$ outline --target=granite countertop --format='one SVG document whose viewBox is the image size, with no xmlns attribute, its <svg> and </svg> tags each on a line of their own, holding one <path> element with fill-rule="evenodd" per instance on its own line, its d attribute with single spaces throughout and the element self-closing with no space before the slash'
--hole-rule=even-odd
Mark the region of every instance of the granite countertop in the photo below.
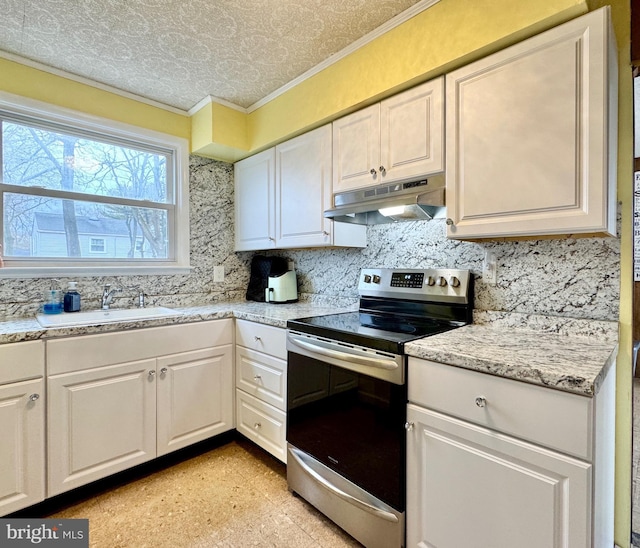
<svg viewBox="0 0 640 548">
<path fill-rule="evenodd" d="M 302 317 L 337 313 L 357 309 L 357 305 L 349 307 L 328 306 L 309 303 L 274 304 L 242 301 L 232 301 L 187 308 L 173 307 L 182 314 L 177 316 L 131 321 L 125 321 L 100 324 L 45 329 L 33 318 L 22 318 L 0 321 L 0 344 L 69 336 L 109 332 L 129 329 L 153 327 L 227 318 L 243 319 L 284 328 L 288 320 Z"/>
<path fill-rule="evenodd" d="M 608 369 L 615 361 L 617 350 L 617 324 L 613 322 L 595 322 L 512 315 L 503 316 L 494 314 L 490 316 L 474 315 L 474 321 L 489 323 L 476 323 L 406 344 L 404 349 L 408 355 L 587 396 L 596 394 Z M 0 344 L 35 340 L 187 323 L 228 318 L 243 319 L 282 328 L 291 319 L 357 310 L 357 304 L 345 306 L 311 303 L 272 304 L 243 301 L 228 301 L 193 307 L 175 308 L 181 315 L 162 318 L 57 328 L 43 329 L 35 318 L 17 318 L 13 320 L 0 321 Z"/>
<path fill-rule="evenodd" d="M 617 342 L 611 340 L 574 336 L 564 334 L 523 329 L 505 329 L 504 326 L 471 324 L 454 330 L 406 344 L 404 349 L 408 355 L 429 360 L 565 391 L 590 397 L 597 393 L 609 368 L 615 361 L 617 350 Z"/>
</svg>

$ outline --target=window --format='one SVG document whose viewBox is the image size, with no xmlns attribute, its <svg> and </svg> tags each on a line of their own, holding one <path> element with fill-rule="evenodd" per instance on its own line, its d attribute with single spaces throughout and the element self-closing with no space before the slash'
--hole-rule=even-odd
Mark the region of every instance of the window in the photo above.
<svg viewBox="0 0 640 548">
<path fill-rule="evenodd" d="M 6 268 L 0 270 L 0 276 L 53 274 L 162 273 L 186 272 L 188 268 L 188 241 L 187 149 L 185 140 L 108 121 L 100 121 L 65 110 L 45 107 L 21 100 L 19 104 L 0 93 L 0 209 L 2 213 L 0 240 Z"/>
<path fill-rule="evenodd" d="M 105 238 L 90 238 L 90 253 L 105 253 L 106 251 Z"/>
</svg>

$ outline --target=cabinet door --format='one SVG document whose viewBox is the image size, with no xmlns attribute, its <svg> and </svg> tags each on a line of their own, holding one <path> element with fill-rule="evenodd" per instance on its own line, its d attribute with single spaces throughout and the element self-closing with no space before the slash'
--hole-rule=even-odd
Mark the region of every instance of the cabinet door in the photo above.
<svg viewBox="0 0 640 548">
<path fill-rule="evenodd" d="M 286 413 L 238 389 L 236 389 L 236 396 L 237 430 L 252 441 L 286 464 L 287 460 L 286 451 Z"/>
<path fill-rule="evenodd" d="M 4 515 L 44 500 L 45 492 L 45 481 L 44 408 L 45 403 L 44 392 L 44 379 L 38 379 L 13 383 L 0 386 L 0 424 L 2 424 L 2 443 L 0 443 L 0 515 Z"/>
<path fill-rule="evenodd" d="M 379 172 L 380 162 L 380 105 L 376 104 L 333 122 L 333 192 L 337 193 L 382 183 Z"/>
<path fill-rule="evenodd" d="M 440 548 L 458 548 L 462 546 L 482 548 L 583 548 L 591 546 L 591 464 L 584 462 L 426 409 L 408 405 L 408 422 L 414 426 L 407 434 L 407 546 L 436 546 Z"/>
<path fill-rule="evenodd" d="M 331 177 L 332 156 L 331 145 L 331 126 L 327 125 L 276 146 L 276 247 L 309 247 L 332 245 L 332 221 L 324 217 L 324 211 L 332 206 Z"/>
<path fill-rule="evenodd" d="M 382 168 L 380 172 L 382 182 L 405 180 L 444 171 L 444 78 L 441 77 L 383 101 L 380 106 L 380 137 L 381 147 L 380 156 Z"/>
<path fill-rule="evenodd" d="M 452 223 L 446 229 L 450 238 L 463 238 L 603 232 L 615 234 L 616 182 L 615 178 L 617 91 L 616 67 L 608 9 L 602 9 L 572 21 L 464 67 L 447 75 L 447 211 Z"/>
<path fill-rule="evenodd" d="M 269 249 L 275 247 L 275 149 L 272 148 L 236 163 L 234 167 L 235 180 L 235 251 Z"/>
<path fill-rule="evenodd" d="M 203 440 L 233 428 L 233 378 L 232 345 L 189 352 L 158 358 L 157 406 L 157 452 L 159 456 Z"/>
<path fill-rule="evenodd" d="M 52 376 L 48 380 L 48 496 L 52 496 L 123 470 L 152 459 L 156 454 L 156 359 L 149 359 Z"/>
</svg>

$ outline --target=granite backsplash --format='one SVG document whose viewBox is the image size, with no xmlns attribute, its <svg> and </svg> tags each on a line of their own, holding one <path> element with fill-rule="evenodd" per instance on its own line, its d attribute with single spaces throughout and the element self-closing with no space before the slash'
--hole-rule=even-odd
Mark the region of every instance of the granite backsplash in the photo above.
<svg viewBox="0 0 640 548">
<path fill-rule="evenodd" d="M 428 222 L 420 221 L 368 227 L 368 246 L 364 249 L 309 249 L 272 252 L 295 260 L 301 300 L 330 304 L 355 302 L 357 298 L 357 278 L 361 267 L 431 268 L 429 267 L 470 268 L 475 276 L 475 308 L 479 311 L 491 311 L 609 321 L 618 321 L 620 273 L 620 238 L 563 238 L 512 241 L 466 242 L 446 240 L 444 220 L 435 220 Z M 190 163 L 191 257 L 192 272 L 188 275 L 84 277 L 78 280 L 84 308 L 97 308 L 103 284 L 108 283 L 125 288 L 142 287 L 148 296 L 147 303 L 168 306 L 191 306 L 219 301 L 244 299 L 252 252 L 233 252 L 233 165 L 192 155 Z M 0 283 L 0 317 L 32 316 L 40 305 L 43 293 L 51 284 L 51 279 L 2 279 Z M 494 287 L 482 282 L 482 265 L 486 249 L 493 251 L 498 259 L 497 283 Z M 133 306 L 138 292 L 130 288 L 114 299 L 114 306 Z M 225 282 L 213 282 L 213 265 L 225 265 Z M 68 280 L 61 280 L 63 288 Z"/>
</svg>

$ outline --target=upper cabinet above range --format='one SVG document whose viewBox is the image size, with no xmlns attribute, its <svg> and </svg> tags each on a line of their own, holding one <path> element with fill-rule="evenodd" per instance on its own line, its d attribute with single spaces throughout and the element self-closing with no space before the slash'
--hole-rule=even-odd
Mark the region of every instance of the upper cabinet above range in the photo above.
<svg viewBox="0 0 640 548">
<path fill-rule="evenodd" d="M 336 193 L 403 180 L 414 179 L 444 171 L 444 78 L 440 77 L 337 120 L 333 122 L 333 192 Z"/>
<path fill-rule="evenodd" d="M 582 233 L 616 233 L 617 77 L 616 49 L 608 7 L 590 13 L 466 66 L 447 75 L 446 84 L 447 150 L 446 155 L 447 237 L 462 239 Z"/>
</svg>

